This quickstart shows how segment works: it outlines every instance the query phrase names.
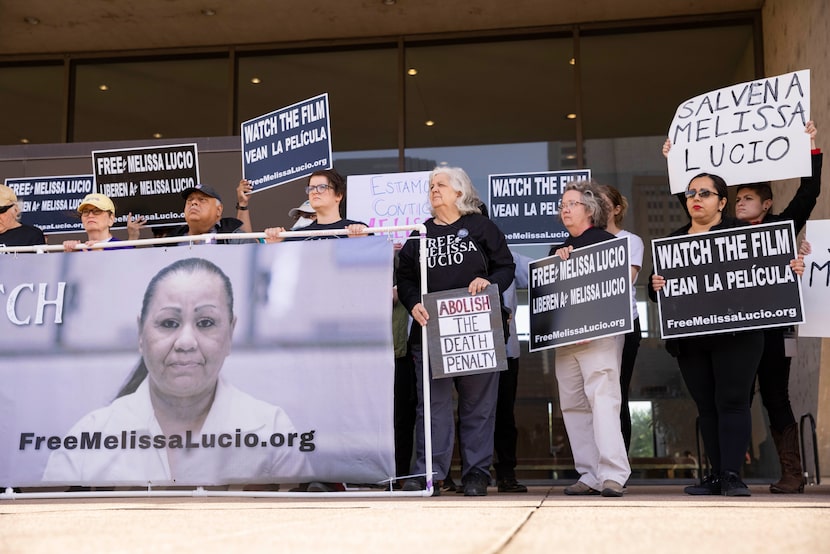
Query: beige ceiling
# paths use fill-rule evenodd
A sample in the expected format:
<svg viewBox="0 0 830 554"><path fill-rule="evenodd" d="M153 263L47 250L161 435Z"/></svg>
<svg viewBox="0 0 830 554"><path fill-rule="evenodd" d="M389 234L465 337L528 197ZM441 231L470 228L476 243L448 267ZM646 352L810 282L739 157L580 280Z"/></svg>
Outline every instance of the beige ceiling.
<svg viewBox="0 0 830 554"><path fill-rule="evenodd" d="M487 0L475 1L453 0L399 0L390 6L379 0L3 0L0 4L0 60L43 54L96 52L188 47L201 47L410 35L555 25L732 12L759 9L764 0ZM215 15L205 16L202 11L215 10ZM28 23L33 17L37 24Z"/></svg>

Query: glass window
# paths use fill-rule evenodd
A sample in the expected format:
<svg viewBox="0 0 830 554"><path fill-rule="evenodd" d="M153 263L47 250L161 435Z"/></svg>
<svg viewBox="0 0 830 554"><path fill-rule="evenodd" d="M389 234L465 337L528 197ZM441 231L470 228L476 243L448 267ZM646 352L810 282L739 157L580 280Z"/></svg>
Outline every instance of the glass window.
<svg viewBox="0 0 830 554"><path fill-rule="evenodd" d="M62 136L63 108L63 79L64 69L62 64L31 66L10 66L0 67L0 143L7 145L34 143L56 143L65 142Z"/></svg>
<svg viewBox="0 0 830 554"><path fill-rule="evenodd" d="M165 138L226 136L228 125L229 70L227 58L198 59L77 64L75 84L75 110L73 142Z"/></svg>
<svg viewBox="0 0 830 554"><path fill-rule="evenodd" d="M397 48L387 47L369 49L297 53L281 53L240 57L238 65L238 121L242 122L324 93L329 95L332 150L339 152L386 149L392 149L388 156L397 160Z"/></svg>

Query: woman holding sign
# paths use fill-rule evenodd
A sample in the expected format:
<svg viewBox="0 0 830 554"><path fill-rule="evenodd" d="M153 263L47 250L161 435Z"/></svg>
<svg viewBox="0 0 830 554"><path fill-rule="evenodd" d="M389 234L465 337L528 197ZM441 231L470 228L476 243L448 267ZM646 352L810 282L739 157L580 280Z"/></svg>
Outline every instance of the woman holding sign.
<svg viewBox="0 0 830 554"><path fill-rule="evenodd" d="M563 417L573 455L575 468L580 475L579 481L563 490L566 495L599 495L619 498L624 492L624 486L630 475L630 466L621 429L620 410L621 400L620 377L620 357L623 341L622 336L611 336L559 347L555 350L555 368ZM555 254L566 261L573 250L616 238L604 229L608 220L609 208L598 185L592 182L581 181L567 184L559 206L560 218L570 235Z"/></svg>
<svg viewBox="0 0 830 554"><path fill-rule="evenodd" d="M465 288L471 296L480 293L492 283L497 285L502 295L514 280L515 264L504 235L494 223L481 214L478 198L467 174L461 168L439 167L430 174L429 197L433 217L426 221L427 237L428 292ZM445 480L450 468L454 442L453 385L458 393L458 415L464 494L468 496L486 496L490 477L489 470L493 455L495 418L499 373L482 373L430 380L428 384L422 382L422 370L417 372L418 405L416 417L417 455L412 473L420 476L406 482L403 489L409 491L425 490L433 476L426 476L423 386L429 386L431 398L433 462L437 480ZM420 284L419 241L410 239L400 251L397 278L399 299L421 326L427 325L431 317L422 303ZM410 338L416 368L422 368L421 328L413 325Z"/></svg>
<svg viewBox="0 0 830 554"><path fill-rule="evenodd" d="M785 353L785 328L769 328L764 331L764 346L757 372L760 394L769 417L771 432L778 453L781 470L781 479L770 486L771 493L803 493L804 481L799 450L797 425L790 403L788 389L791 358ZM817 130L813 121L808 121L804 131L811 137L812 175L802 178L798 189L786 208L778 214L771 213L773 195L770 183L757 183L737 186L735 212L738 219L749 224L757 224L793 220L796 235L802 230L815 205L819 195L823 157L815 142ZM665 156L672 145L668 139L662 148Z"/></svg>
<svg viewBox="0 0 830 554"><path fill-rule="evenodd" d="M739 472L743 465L751 434L750 393L764 346L764 332L760 329L671 339L667 341L667 348L677 359L685 383L698 408L700 429L706 452L712 467L712 473L704 478L700 484L686 487L684 492L694 495L751 496L750 490L741 480ZM720 176L703 173L693 178L684 192L691 222L670 235L694 234L746 225L724 213L728 202L726 183ZM654 273L651 277L650 295L653 301L666 284L665 277ZM797 273L803 272L803 261L795 260L790 264Z"/></svg>

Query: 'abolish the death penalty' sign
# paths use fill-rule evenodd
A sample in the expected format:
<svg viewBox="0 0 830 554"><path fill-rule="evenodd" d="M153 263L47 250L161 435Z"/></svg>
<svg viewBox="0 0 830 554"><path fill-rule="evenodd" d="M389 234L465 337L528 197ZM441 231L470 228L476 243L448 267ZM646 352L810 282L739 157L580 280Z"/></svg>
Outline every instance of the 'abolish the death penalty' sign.
<svg viewBox="0 0 830 554"><path fill-rule="evenodd" d="M811 175L810 136L803 131L810 118L810 74L809 69L735 85L707 93L685 101L678 108L669 129L669 139L673 142L668 158L668 165L671 193L682 192L694 176L704 172L720 175L731 186L754 182L807 176Z"/></svg>
<svg viewBox="0 0 830 554"><path fill-rule="evenodd" d="M484 291L472 296L465 287L423 295L423 303L430 316L430 321L427 327L428 352L433 370L433 379L507 370L505 341L502 323L500 297L497 285L491 284Z"/></svg>
<svg viewBox="0 0 830 554"><path fill-rule="evenodd" d="M804 322L800 281L791 270L788 262L796 256L793 223L788 221L743 227L713 232L656 239L651 242L656 273L666 278L666 284L658 294L662 338L670 338L799 324Z"/></svg>
<svg viewBox="0 0 830 554"><path fill-rule="evenodd" d="M558 256L552 256L529 263L530 340L529 349L535 351L563 346L587 340L626 333L633 329L628 237L622 237L573 250L568 260L563 260Z"/></svg>

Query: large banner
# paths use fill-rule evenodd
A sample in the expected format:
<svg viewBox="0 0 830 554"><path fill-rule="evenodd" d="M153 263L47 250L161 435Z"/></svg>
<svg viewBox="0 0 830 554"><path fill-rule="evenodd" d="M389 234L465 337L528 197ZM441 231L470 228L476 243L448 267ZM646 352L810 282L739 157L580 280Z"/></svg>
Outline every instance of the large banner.
<svg viewBox="0 0 830 554"><path fill-rule="evenodd" d="M241 123L241 146L244 178L250 181L255 192L283 184L310 174L317 170L332 168L332 152L328 93L317 96Z"/></svg>
<svg viewBox="0 0 830 554"><path fill-rule="evenodd" d="M422 223L431 217L429 197L429 181L430 171L383 174L357 175L347 177L348 193L346 197L347 205L346 213L349 219L365 222L369 227L382 227L412 225ZM410 231L390 233L395 242L403 244Z"/></svg>
<svg viewBox="0 0 830 554"><path fill-rule="evenodd" d="M94 182L92 175L76 175L74 176L60 176L17 178L9 178L4 181L15 193L22 205L22 223L39 227L46 234L84 232L77 209L84 197L93 192Z"/></svg>
<svg viewBox="0 0 830 554"><path fill-rule="evenodd" d="M129 213L146 216L148 225L156 227L177 226L184 223L184 201L181 194L185 189L196 186L199 182L197 144L184 144L113 150L92 151L96 192L107 195L115 204L117 212L113 229L123 229L127 227L127 218Z"/></svg>
<svg viewBox="0 0 830 554"><path fill-rule="evenodd" d="M811 254L805 257L805 272L802 278L802 286L805 311L805 323L800 326L798 332L799 336L810 337L830 337L830 288L830 220L808 220L806 226L806 240L811 244Z"/></svg>
<svg viewBox="0 0 830 554"><path fill-rule="evenodd" d="M5 308L0 319L0 411L0 483L6 486L111 485L207 485L322 481L364 483L379 482L394 476L393 405L394 358L391 331L392 246L383 236L358 239L286 242L278 244L215 245L12 256L5 257L0 270L0 298Z"/></svg>
<svg viewBox="0 0 830 554"><path fill-rule="evenodd" d="M656 239L651 242L655 273L666 278L666 284L658 294L661 330L661 339L800 324L804 321L800 282L788 264L796 255L794 229L791 221L782 222L741 227L713 232Z"/></svg>
<svg viewBox="0 0 830 554"><path fill-rule="evenodd" d="M803 70L786 74L739 84L710 92L685 101L677 109L668 134L672 144L668 159L670 186L672 194L682 192L694 176L704 172L716 174L724 178L729 186L755 182L806 176L811 175L810 136L803 131L810 118L810 70Z"/></svg>
<svg viewBox="0 0 830 554"><path fill-rule="evenodd" d="M569 182L590 179L592 174L589 169L513 174L490 174L488 180L490 217L501 229L510 245L560 244L568 237L568 233L559 219L558 205L561 200L565 187Z"/></svg>
<svg viewBox="0 0 830 554"><path fill-rule="evenodd" d="M552 256L529 263L530 352L558 347L598 338L626 333L634 329L631 305L631 280L628 237L622 237L573 250L568 260L563 260L558 256Z"/></svg>

